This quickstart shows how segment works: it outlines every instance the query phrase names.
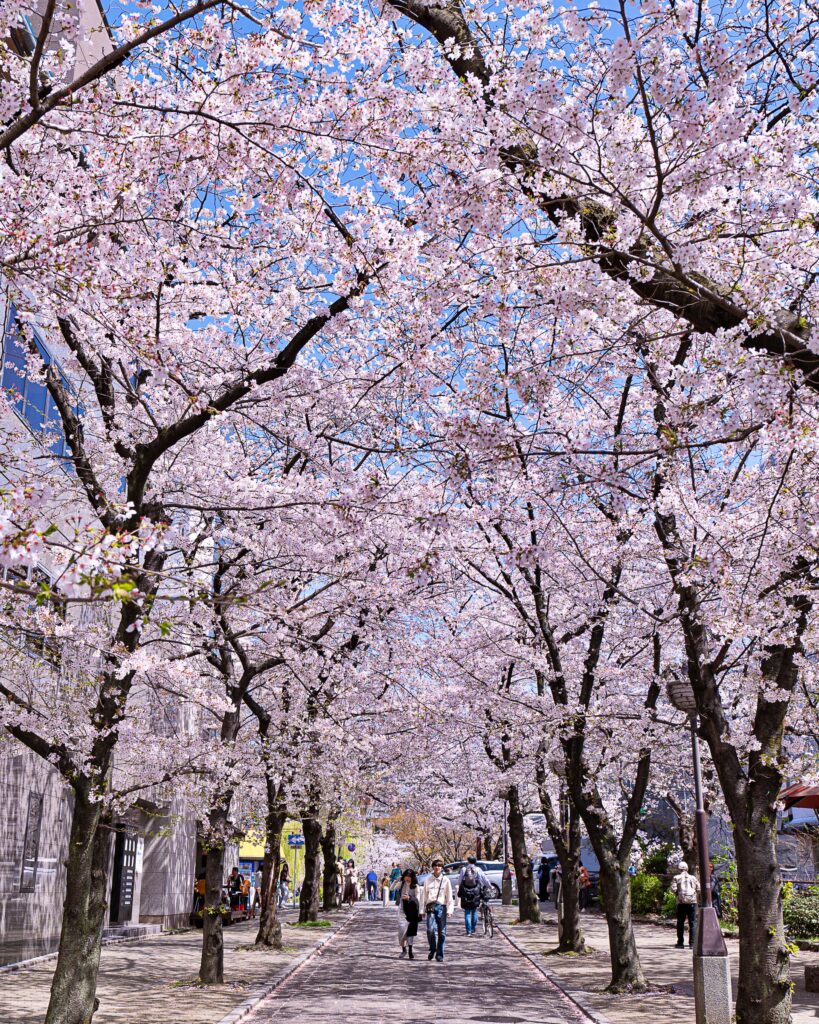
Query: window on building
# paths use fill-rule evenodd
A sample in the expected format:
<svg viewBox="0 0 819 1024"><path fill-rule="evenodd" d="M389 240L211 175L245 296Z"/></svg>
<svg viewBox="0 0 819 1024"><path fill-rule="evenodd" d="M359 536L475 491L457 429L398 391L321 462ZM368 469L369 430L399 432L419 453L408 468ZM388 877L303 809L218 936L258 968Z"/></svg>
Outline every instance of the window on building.
<svg viewBox="0 0 819 1024"><path fill-rule="evenodd" d="M0 627L0 636L31 657L45 660L55 667L59 666L61 659L61 648L57 638L37 630L23 627ZM50 575L39 567L15 566L0 570L0 577L11 583L20 584L38 588L46 583L53 594L58 593ZM7 613L12 613L15 602L19 602L21 596L5 590L0 600L8 602ZM61 618L65 618L65 606L62 602L54 606ZM29 605L33 609L35 600L33 597Z"/></svg>
<svg viewBox="0 0 819 1024"><path fill-rule="evenodd" d="M12 45L17 53L23 57L31 56L35 48L36 42L36 37L30 19L24 15L21 14L19 24L10 30L10 37Z"/></svg>
<svg viewBox="0 0 819 1024"><path fill-rule="evenodd" d="M63 456L65 448L64 434L59 414L47 389L42 383L32 380L28 372L25 343L22 337L16 311L12 304L7 321L3 341L3 360L0 384L19 414L36 433L47 432L45 438L48 447L56 456ZM46 367L54 361L40 339L35 332L34 341ZM61 380L68 386L64 376L57 367Z"/></svg>
<svg viewBox="0 0 819 1024"><path fill-rule="evenodd" d="M44 799L42 794L30 793L28 799L28 807L24 840L20 889L21 893L34 892L36 882Z"/></svg>

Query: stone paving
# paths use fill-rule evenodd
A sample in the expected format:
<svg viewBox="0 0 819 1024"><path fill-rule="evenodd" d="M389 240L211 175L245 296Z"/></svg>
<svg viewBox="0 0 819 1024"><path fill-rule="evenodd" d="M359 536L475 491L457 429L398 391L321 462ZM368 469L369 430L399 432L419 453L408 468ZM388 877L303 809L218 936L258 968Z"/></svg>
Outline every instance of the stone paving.
<svg viewBox="0 0 819 1024"><path fill-rule="evenodd" d="M193 930L103 947L98 992L100 1007L94 1018L94 1024L217 1024L251 993L284 972L296 957L317 944L327 933L327 929L283 927L285 950L280 953L241 948L252 944L258 922L245 922L225 929L225 985L202 988L195 985L201 951L201 930ZM57 960L51 959L0 976L0 1024L42 1024L48 1003L50 981ZM340 911L325 916L337 923L349 917L349 912ZM285 911L284 922L298 919L294 911Z"/></svg>
<svg viewBox="0 0 819 1024"><path fill-rule="evenodd" d="M364 907L345 930L245 1018L246 1024L282 1024L287 1021L303 1024L536 1024L583 1024L588 1019L498 933L493 939L464 936L463 914L457 912L449 923L444 963L428 962L426 939L422 929L418 936L416 961L398 960L397 911Z"/></svg>
<svg viewBox="0 0 819 1024"><path fill-rule="evenodd" d="M610 1024L695 1024L691 954L689 950L675 950L676 933L672 928L635 922L635 935L645 973L652 984L663 991L631 996L612 996L602 992L610 979L608 944L605 920L601 913L589 912L582 916L587 944L596 951L590 956L578 957L544 955L557 945L557 922L552 904L542 904L541 909L546 911L545 925L517 925L517 908L497 908L496 915L516 944L532 956L562 987ZM819 962L819 953L800 952L792 961L792 977L794 984L793 1024L815 1024L819 1019L819 994L804 991L804 966ZM735 987L738 965L738 942L729 938L727 942Z"/></svg>
<svg viewBox="0 0 819 1024"><path fill-rule="evenodd" d="M445 963L427 962L424 931L417 937L418 958L413 962L397 959L397 911L363 904L355 912L341 911L328 915L340 931L243 1019L248 1024L450 1024L578 1024L589 1019L503 936L466 938L460 913L450 922ZM103 948L99 987L100 1007L93 1024L218 1024L254 992L284 978L297 960L327 936L327 929L284 928L286 948L281 954L247 949L255 935L255 921L225 929L226 984L203 989L195 985L201 946L201 932L194 930ZM597 1019L615 1024L695 1024L690 952L674 950L674 930L639 922L634 927L645 972L658 991L644 995L612 997L603 991L610 977L605 921L597 912L583 915L587 941L596 952L583 958L546 955L556 945L556 918L547 904L544 926L516 925L516 908L494 908L513 942ZM0 976L0 1024L43 1024L54 959ZM819 953L801 953L793 960L794 1024L819 1022L819 995L804 991L803 977L805 964L819 964ZM735 980L739 943L727 941ZM294 911L287 911L284 920L294 920Z"/></svg>

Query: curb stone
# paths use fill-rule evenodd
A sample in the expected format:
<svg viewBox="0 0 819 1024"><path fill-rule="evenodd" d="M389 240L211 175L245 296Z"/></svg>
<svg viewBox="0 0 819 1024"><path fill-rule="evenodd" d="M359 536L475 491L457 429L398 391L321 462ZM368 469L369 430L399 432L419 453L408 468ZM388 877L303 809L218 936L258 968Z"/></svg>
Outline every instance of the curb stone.
<svg viewBox="0 0 819 1024"><path fill-rule="evenodd" d="M157 939L166 938L170 935L181 934L193 930L188 928L179 928L166 931L153 932L138 936L104 938L101 942L101 947L115 946L131 944L138 944ZM0 966L0 975L25 970L51 960L56 960L59 954L57 950L13 963Z"/></svg>
<svg viewBox="0 0 819 1024"><path fill-rule="evenodd" d="M595 1009L588 1005L586 1001L573 992L567 989L562 981L549 971L528 952L517 943L507 932L505 928L496 922L495 927L512 946L526 959L553 985L594 1024L610 1024L607 1018L603 1016Z"/></svg>
<svg viewBox="0 0 819 1024"><path fill-rule="evenodd" d="M249 996L229 1013L214 1024L236 1024L250 1013L260 1002L286 983L290 978L294 974L315 956L319 955L324 946L331 941L354 920L357 912L352 914L335 927L329 929L316 945L305 951L288 964L282 971L262 986L251 992Z"/></svg>

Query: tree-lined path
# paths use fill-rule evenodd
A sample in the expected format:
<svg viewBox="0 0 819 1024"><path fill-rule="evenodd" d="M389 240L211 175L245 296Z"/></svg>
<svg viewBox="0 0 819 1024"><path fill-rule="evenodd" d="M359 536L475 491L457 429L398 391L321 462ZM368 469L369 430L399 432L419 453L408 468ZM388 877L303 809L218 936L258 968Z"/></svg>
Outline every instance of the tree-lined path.
<svg viewBox="0 0 819 1024"><path fill-rule="evenodd" d="M449 924L444 963L428 962L425 933L419 930L416 960L398 960L397 915L380 909L362 908L353 921L275 993L263 1001L247 1019L248 1024L273 1024L296 1020L303 1024L425 1024L445 1021L449 1024L584 1024L588 1019L498 933L491 940L478 936L467 940L459 913Z"/></svg>

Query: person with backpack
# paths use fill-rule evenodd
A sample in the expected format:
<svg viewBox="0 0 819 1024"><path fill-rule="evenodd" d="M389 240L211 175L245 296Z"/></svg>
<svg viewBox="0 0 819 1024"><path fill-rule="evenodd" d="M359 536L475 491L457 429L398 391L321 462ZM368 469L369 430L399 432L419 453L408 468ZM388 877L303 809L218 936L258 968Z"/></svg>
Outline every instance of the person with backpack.
<svg viewBox="0 0 819 1024"><path fill-rule="evenodd" d="M484 887L479 877L479 870L476 865L469 863L464 868L458 888L457 894L460 899L465 918L466 936L476 934L478 911L481 899L481 894Z"/></svg>
<svg viewBox="0 0 819 1024"><path fill-rule="evenodd" d="M477 874L478 881L482 887L491 887L491 883L483 870L479 867L475 856L469 856L465 865L460 869L457 881L458 889L463 880L465 872L471 866Z"/></svg>
<svg viewBox="0 0 819 1024"><path fill-rule="evenodd" d="M672 882L671 889L675 896L677 904L677 939L676 948L684 949L684 940L685 922L688 921L689 935L689 948L693 948L696 928L695 910L700 890L699 882L696 877L688 873L688 864L684 861L680 861L678 865L678 873Z"/></svg>

